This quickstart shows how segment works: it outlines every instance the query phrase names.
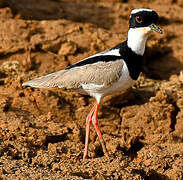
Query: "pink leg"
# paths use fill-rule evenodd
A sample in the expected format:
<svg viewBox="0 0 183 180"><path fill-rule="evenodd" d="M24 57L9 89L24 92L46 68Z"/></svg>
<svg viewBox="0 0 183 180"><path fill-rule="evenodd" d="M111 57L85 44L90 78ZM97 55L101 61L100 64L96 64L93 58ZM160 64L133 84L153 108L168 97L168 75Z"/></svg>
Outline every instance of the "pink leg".
<svg viewBox="0 0 183 180"><path fill-rule="evenodd" d="M89 137L90 131L90 127L92 119L93 113L94 113L96 104L95 104L93 108L91 110L86 119L86 128L85 143L85 148L84 153L83 160L87 158L88 152Z"/></svg>
<svg viewBox="0 0 183 180"><path fill-rule="evenodd" d="M98 123L97 115L99 107L99 106L98 102L95 106L94 113L92 117L92 122L94 126L98 136L100 142L104 153L104 155L108 157L108 153L106 148L105 143L103 139L102 134L99 128Z"/></svg>

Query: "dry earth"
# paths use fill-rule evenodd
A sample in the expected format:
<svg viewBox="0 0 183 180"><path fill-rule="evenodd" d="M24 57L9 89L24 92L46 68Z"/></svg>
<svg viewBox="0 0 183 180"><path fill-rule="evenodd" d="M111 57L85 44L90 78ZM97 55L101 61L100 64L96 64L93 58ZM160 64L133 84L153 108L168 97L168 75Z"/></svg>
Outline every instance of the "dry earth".
<svg viewBox="0 0 183 180"><path fill-rule="evenodd" d="M0 11L0 179L125 179L167 179L179 180L183 179L183 44L183 0L177 0L152 1L142 0L104 1L84 0L25 0L0 0ZM85 131L85 119L94 102L93 98L69 91L56 89L36 89L30 88L22 89L21 83L32 78L62 69L90 55L111 47L124 40L127 34L129 14L132 9L141 7L152 8L160 14L160 27L164 30L164 35L152 34L147 44L143 72L134 87L128 91L111 96L105 98L99 113L100 126L111 158L104 157L94 129L90 135L89 160L82 161Z"/></svg>

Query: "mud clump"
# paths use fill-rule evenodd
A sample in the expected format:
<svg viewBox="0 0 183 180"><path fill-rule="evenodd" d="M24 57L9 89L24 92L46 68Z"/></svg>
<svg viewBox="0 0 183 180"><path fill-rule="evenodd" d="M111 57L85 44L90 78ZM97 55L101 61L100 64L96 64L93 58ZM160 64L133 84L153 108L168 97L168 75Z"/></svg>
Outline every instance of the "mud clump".
<svg viewBox="0 0 183 180"><path fill-rule="evenodd" d="M1 98L0 99L0 111L3 112L7 111L9 107L9 102L8 98L3 98L5 97Z"/></svg>
<svg viewBox="0 0 183 180"><path fill-rule="evenodd" d="M74 55L75 54L77 49L77 45L73 42L65 42L67 43L63 43L58 53L60 55Z"/></svg>
<svg viewBox="0 0 183 180"><path fill-rule="evenodd" d="M183 179L183 54L183 35L182 28L183 24L182 13L183 7L181 1L174 1L160 2L156 0L152 2L127 1L123 2L117 1L106 2L100 1L69 1L65 0L61 1L42 0L38 2L34 0L18 1L0 1L0 84L0 179L7 179L141 179ZM82 161L85 136L85 120L94 102L93 98L62 89L39 89L29 88L23 89L21 85L23 81L65 68L69 65L96 53L112 47L126 39L128 27L128 17L131 10L138 7L151 8L157 11L160 16L160 27L164 30L164 35L152 34L147 43L146 57L144 63L143 72L134 86L129 90L105 98L98 114L100 125L110 157L104 157L101 147L94 129L91 128L89 151L89 157L86 161Z"/></svg>

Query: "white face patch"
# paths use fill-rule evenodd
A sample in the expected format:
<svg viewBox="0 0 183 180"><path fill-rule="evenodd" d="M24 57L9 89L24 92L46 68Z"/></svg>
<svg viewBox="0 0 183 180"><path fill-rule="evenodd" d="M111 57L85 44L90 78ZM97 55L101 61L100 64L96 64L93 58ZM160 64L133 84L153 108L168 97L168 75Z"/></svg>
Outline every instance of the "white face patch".
<svg viewBox="0 0 183 180"><path fill-rule="evenodd" d="M144 11L152 12L154 10L143 8L138 8L140 9L135 9L131 11L131 14L134 14L139 12Z"/></svg>

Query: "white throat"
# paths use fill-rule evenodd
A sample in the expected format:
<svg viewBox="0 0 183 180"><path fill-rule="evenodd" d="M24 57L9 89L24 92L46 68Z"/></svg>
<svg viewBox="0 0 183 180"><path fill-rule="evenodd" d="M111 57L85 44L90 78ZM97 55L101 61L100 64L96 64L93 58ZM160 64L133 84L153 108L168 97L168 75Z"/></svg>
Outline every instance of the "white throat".
<svg viewBox="0 0 183 180"><path fill-rule="evenodd" d="M143 55L144 54L146 42L148 37L148 33L152 30L148 27L144 27L140 28L130 28L128 32L128 36L127 43L128 47L132 49L135 53L139 55Z"/></svg>

